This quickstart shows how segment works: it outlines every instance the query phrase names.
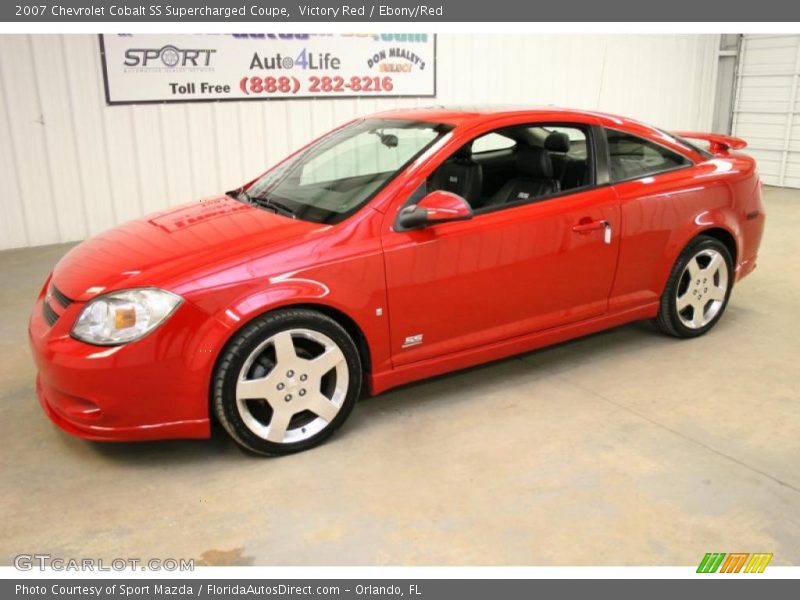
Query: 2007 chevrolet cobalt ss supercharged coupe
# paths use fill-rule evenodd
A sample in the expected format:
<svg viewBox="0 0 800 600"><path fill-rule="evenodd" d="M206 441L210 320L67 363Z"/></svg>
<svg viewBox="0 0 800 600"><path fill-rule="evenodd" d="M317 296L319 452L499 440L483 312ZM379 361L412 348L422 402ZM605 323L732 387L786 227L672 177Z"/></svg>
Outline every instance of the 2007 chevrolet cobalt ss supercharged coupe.
<svg viewBox="0 0 800 600"><path fill-rule="evenodd" d="M65 431L93 440L134 440L209 436L211 419L217 419L237 443L253 452L279 455L319 444L344 422L365 386L373 395L399 384L492 360L640 319L651 319L667 334L688 339L708 332L722 317L734 283L754 270L765 219L754 160L731 151L745 146L742 140L714 134L670 134L628 119L595 113L547 108L535 110L423 109L386 112L352 122L318 139L260 177L224 195L130 222L76 246L58 263L39 296L30 321L30 339L38 368L37 391L46 414ZM703 139L703 149L686 139Z"/></svg>

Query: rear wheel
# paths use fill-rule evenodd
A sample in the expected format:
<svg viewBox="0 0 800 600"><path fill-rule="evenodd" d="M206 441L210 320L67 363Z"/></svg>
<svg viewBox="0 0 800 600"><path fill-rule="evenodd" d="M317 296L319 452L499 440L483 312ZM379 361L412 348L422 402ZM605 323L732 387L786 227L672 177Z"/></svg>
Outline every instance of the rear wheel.
<svg viewBox="0 0 800 600"><path fill-rule="evenodd" d="M656 324L662 331L672 336L684 338L696 337L709 331L720 319L727 305L733 283L733 260L727 247L718 240L707 236L698 236L688 245L677 259L662 297Z"/></svg>
<svg viewBox="0 0 800 600"><path fill-rule="evenodd" d="M360 393L362 377L360 359L355 344L347 332L334 320L315 311L303 309L287 309L261 316L248 325L228 344L218 364L213 383L213 405L217 417L230 436L243 448L261 454L285 454L310 448L325 440L345 421Z"/></svg>

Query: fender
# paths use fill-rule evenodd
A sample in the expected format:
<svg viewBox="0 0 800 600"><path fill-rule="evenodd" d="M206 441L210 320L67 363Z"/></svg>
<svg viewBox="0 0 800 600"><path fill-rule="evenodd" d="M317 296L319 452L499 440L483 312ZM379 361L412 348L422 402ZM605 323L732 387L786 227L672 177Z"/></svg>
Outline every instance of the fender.
<svg viewBox="0 0 800 600"><path fill-rule="evenodd" d="M660 273L662 285L658 294L663 292L664 286L674 263L680 253L693 238L709 230L718 229L726 232L734 241L734 276L736 282L740 277L742 265L750 258L745 241L748 237L747 232L742 229L746 213L755 207L758 211L763 212L760 197L760 185L755 170L755 162L749 157L740 155L717 159L713 159L699 167L696 181L703 186L707 195L714 186L719 190L715 204L709 201L704 210L697 210L691 218L691 224L677 229L671 241L668 266L665 272Z"/></svg>
<svg viewBox="0 0 800 600"><path fill-rule="evenodd" d="M325 283L311 279L299 277L294 273L290 273L269 278L269 286L263 287L233 301L222 312L215 315L217 319L231 324L235 329L239 329L239 324L248 322L264 313L286 306L308 302L324 304L328 304L327 298L330 294L330 289Z"/></svg>
<svg viewBox="0 0 800 600"><path fill-rule="evenodd" d="M367 331L360 319L354 316L351 309L334 300L330 293L330 288L323 282L297 277L281 276L270 280L273 285L259 289L237 298L213 315L213 319L222 325L227 332L225 343L237 332L253 320L267 313L283 308L290 308L296 306L317 306L330 309L345 316L360 329L369 342ZM370 360L377 360L371 350L371 344L367 344L370 348Z"/></svg>
<svg viewBox="0 0 800 600"><path fill-rule="evenodd" d="M373 372L383 370L390 364L389 358L388 321L385 317L366 322L363 314L355 311L352 307L336 300L327 283L292 273L269 278L269 285L251 286L237 286L240 292L209 314L209 318L196 336L197 354L201 356L213 348L217 349L210 364L206 364L209 386L213 373L213 367L222 351L236 333L255 319L274 310L302 306L312 308L318 306L322 313L327 309L343 316L358 328L365 342L365 348Z"/></svg>
<svg viewBox="0 0 800 600"><path fill-rule="evenodd" d="M705 231L719 229L730 235L735 242L737 263L742 259L741 202L740 197L744 187L749 187L751 174L736 158L728 158L673 171L650 180L643 180L621 183L617 188L621 204L623 237L621 245L619 266L609 305L609 311L623 310L657 301L661 296L677 257L693 238ZM686 175L691 175L694 185L686 188Z"/></svg>
<svg viewBox="0 0 800 600"><path fill-rule="evenodd" d="M660 298L667 283L670 274L679 255L694 238L712 230L722 230L731 236L734 242L734 278L738 270L739 262L741 258L741 233L732 209L726 208L699 212L693 219L695 227L682 230L674 239L674 243L670 245L670 251L669 260L665 262L659 274L660 284L658 294Z"/></svg>

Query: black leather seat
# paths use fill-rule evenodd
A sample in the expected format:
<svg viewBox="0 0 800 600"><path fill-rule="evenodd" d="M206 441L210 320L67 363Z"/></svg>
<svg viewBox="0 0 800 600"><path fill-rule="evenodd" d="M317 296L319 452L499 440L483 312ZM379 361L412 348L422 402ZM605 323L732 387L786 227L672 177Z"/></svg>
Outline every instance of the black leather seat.
<svg viewBox="0 0 800 600"><path fill-rule="evenodd" d="M581 187L586 184L587 161L570 157L568 154L571 148L571 142L568 135L562 132L551 132L545 140L545 149L551 153L551 159L553 163L555 175L560 182L561 190L567 190Z"/></svg>
<svg viewBox="0 0 800 600"><path fill-rule="evenodd" d="M462 197L474 208L477 204L480 197L483 183L483 173L481 165L472 160L470 147L466 146L460 149L436 170L430 181L431 190L442 190L454 193Z"/></svg>
<svg viewBox="0 0 800 600"><path fill-rule="evenodd" d="M510 180L499 189L486 204L486 206L497 206L505 203L526 201L556 193L560 190L560 183L555 175L552 161L549 152L542 148L527 146L520 146L517 151L517 169L523 175Z"/></svg>
<svg viewBox="0 0 800 600"><path fill-rule="evenodd" d="M551 153L551 159L553 163L555 173L557 178L561 180L563 174L566 169L566 165L569 160L567 155L570 150L570 140L567 134L562 132L551 132L545 139L544 148Z"/></svg>
<svg viewBox="0 0 800 600"><path fill-rule="evenodd" d="M587 160L575 159L568 157L561 178L561 189L566 190L578 188L582 187L587 184Z"/></svg>

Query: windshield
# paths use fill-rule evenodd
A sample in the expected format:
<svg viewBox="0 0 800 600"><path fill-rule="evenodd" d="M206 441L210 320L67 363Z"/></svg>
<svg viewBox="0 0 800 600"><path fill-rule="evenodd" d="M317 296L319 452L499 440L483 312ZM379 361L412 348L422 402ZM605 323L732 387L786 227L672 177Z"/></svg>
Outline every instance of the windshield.
<svg viewBox="0 0 800 600"><path fill-rule="evenodd" d="M337 223L358 210L386 185L413 160L449 131L450 127L441 124L400 120L369 119L349 125L326 136L290 160L268 172L236 197L289 216L322 223Z"/></svg>

